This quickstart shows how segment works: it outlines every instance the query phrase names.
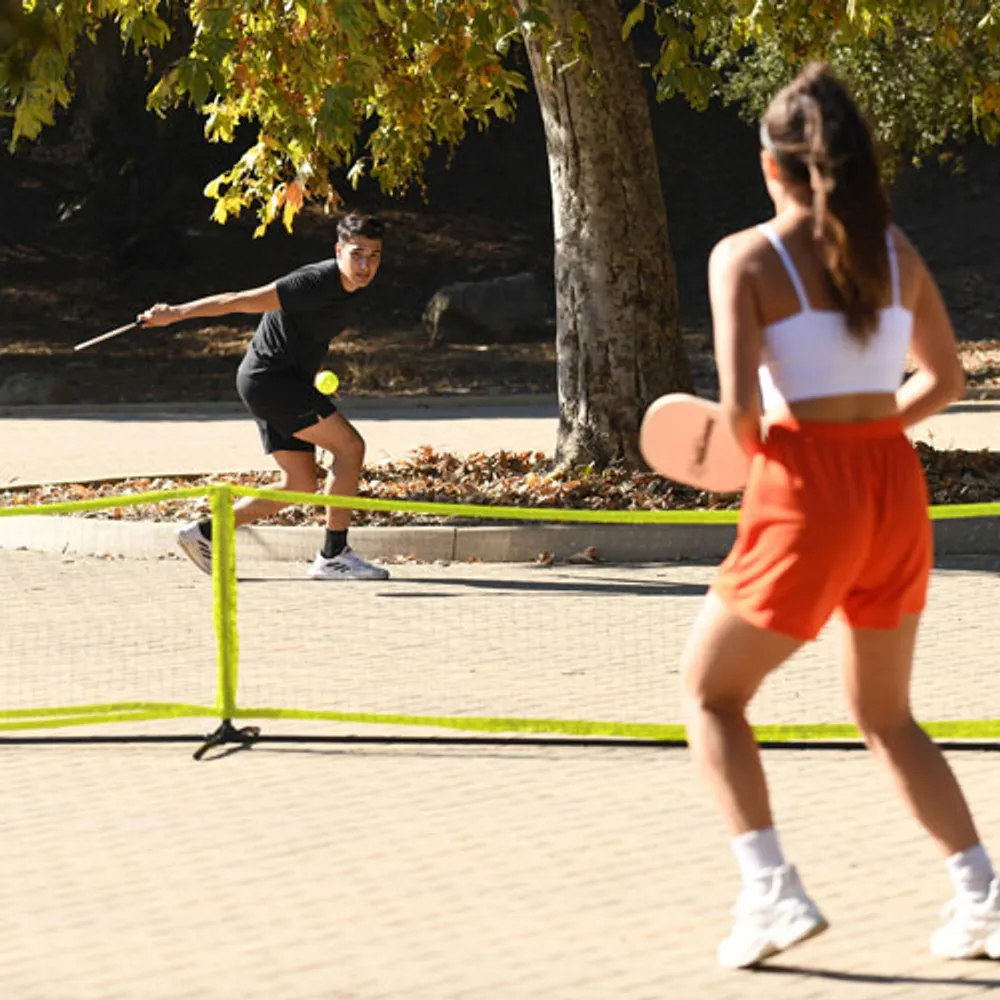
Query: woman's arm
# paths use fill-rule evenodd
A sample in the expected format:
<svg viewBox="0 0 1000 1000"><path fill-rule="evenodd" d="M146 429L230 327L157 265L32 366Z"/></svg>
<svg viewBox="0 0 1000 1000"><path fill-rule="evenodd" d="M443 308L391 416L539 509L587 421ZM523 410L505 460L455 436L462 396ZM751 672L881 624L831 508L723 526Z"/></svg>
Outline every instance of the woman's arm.
<svg viewBox="0 0 1000 1000"><path fill-rule="evenodd" d="M900 417L905 427L909 427L941 411L964 394L965 376L959 355L953 327L937 283L917 250L903 237L901 242L917 261L917 293L914 306L914 328L911 343L911 355L917 370L896 393Z"/></svg>
<svg viewBox="0 0 1000 1000"><path fill-rule="evenodd" d="M752 244L745 234L736 234L721 241L712 251L709 261L709 285L716 363L719 377L721 404L732 429L744 450L751 454L759 450L761 441L760 421L761 417L758 376L763 340L762 328L750 278L754 263L751 256Z"/></svg>

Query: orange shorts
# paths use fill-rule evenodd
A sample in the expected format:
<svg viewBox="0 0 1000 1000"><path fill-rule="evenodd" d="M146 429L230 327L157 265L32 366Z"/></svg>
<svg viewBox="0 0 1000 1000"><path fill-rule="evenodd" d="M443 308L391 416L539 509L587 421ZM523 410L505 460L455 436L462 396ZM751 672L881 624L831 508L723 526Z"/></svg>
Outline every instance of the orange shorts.
<svg viewBox="0 0 1000 1000"><path fill-rule="evenodd" d="M771 426L761 450L752 460L744 495L736 541L711 588L733 611L751 624L804 640L814 639L835 610L853 627L881 629L897 628L902 615L923 611L933 559L933 542L928 510L928 492L921 465L898 419L845 424L785 420Z"/></svg>

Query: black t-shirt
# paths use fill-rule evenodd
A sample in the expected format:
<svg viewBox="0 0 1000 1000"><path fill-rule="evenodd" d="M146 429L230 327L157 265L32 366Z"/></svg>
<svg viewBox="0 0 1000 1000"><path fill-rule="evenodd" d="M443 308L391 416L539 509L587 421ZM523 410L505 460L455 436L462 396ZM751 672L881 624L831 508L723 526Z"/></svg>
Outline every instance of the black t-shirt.
<svg viewBox="0 0 1000 1000"><path fill-rule="evenodd" d="M243 363L244 371L250 375L272 371L292 371L311 380L325 359L332 337L355 319L362 290L349 292L344 289L336 259L329 259L301 267L276 281L276 288L281 308L264 314L261 318Z"/></svg>

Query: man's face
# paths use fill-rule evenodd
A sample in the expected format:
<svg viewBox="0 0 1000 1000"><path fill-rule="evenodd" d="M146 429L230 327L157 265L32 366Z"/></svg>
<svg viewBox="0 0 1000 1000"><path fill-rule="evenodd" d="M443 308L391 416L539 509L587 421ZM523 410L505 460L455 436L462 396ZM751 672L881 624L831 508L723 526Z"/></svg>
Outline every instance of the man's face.
<svg viewBox="0 0 1000 1000"><path fill-rule="evenodd" d="M335 249L335 254L344 288L351 292L367 286L373 279L380 265L382 248L381 240L361 236L357 236L344 243L338 242Z"/></svg>

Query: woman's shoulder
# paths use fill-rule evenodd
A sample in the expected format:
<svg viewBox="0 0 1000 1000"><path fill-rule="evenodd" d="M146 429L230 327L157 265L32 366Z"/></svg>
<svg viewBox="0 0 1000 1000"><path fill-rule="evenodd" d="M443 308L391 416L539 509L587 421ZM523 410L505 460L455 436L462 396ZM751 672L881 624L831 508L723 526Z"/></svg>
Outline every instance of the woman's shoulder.
<svg viewBox="0 0 1000 1000"><path fill-rule="evenodd" d="M714 246L710 254L709 265L710 271L733 273L737 271L749 274L758 271L773 252L768 237L758 224L745 229L733 232L720 239Z"/></svg>
<svg viewBox="0 0 1000 1000"><path fill-rule="evenodd" d="M903 302L912 301L915 296L915 291L930 272L920 251L907 234L899 225L894 223L890 225L889 231L899 264L900 278Z"/></svg>
<svg viewBox="0 0 1000 1000"><path fill-rule="evenodd" d="M902 257L909 257L916 261L922 261L922 256L917 248L903 228L896 223L890 223L889 230L893 245L897 252Z"/></svg>

